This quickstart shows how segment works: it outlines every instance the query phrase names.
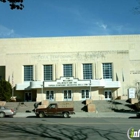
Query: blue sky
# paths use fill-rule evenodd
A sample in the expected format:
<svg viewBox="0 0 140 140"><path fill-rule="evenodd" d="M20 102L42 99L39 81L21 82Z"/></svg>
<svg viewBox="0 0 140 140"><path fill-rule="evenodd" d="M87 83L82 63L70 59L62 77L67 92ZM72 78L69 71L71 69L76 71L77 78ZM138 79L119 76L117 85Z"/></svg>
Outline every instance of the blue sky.
<svg viewBox="0 0 140 140"><path fill-rule="evenodd" d="M0 38L16 38L39 37L49 37L70 36L79 36L112 35L138 34L140 34L140 14L133 14L132 8L138 6L137 0L24 0L24 5L26 7L22 10L11 10L8 2L5 4L0 2Z"/></svg>

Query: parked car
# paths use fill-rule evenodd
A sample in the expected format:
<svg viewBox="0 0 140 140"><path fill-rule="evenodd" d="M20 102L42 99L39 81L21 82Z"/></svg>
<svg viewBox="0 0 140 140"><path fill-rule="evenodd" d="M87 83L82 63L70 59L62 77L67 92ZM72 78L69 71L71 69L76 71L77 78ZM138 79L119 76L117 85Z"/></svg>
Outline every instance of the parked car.
<svg viewBox="0 0 140 140"><path fill-rule="evenodd" d="M16 113L16 111L12 109L10 109L4 106L0 106L0 118L2 118L6 116L8 116L13 117Z"/></svg>
<svg viewBox="0 0 140 140"><path fill-rule="evenodd" d="M69 118L69 115L75 114L73 105L72 104L62 103L63 104L56 103L52 103L46 108L39 108L35 109L35 112L36 116L37 116L41 118L47 116L63 116L65 118Z"/></svg>

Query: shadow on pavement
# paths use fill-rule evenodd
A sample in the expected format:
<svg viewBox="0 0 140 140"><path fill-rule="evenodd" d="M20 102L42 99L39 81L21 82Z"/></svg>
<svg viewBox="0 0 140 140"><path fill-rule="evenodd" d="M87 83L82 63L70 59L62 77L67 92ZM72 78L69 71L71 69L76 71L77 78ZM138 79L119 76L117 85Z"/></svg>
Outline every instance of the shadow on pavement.
<svg viewBox="0 0 140 140"><path fill-rule="evenodd" d="M28 116L25 118L37 118L39 117L33 116Z"/></svg>
<svg viewBox="0 0 140 140"><path fill-rule="evenodd" d="M109 103L116 104L122 104L122 103L115 101L108 101Z"/></svg>
<svg viewBox="0 0 140 140"><path fill-rule="evenodd" d="M139 117L133 116L131 117L128 118L130 119L140 119Z"/></svg>
<svg viewBox="0 0 140 140"><path fill-rule="evenodd" d="M46 116L42 118L63 118L64 120L64 117L62 116ZM40 117L32 116L28 116L25 118L38 118ZM71 117L72 116L68 117L71 118Z"/></svg>
<svg viewBox="0 0 140 140"><path fill-rule="evenodd" d="M137 109L135 105L130 103L127 101L123 102L125 103L120 103L119 99L118 101L116 100L114 101L108 101L109 103L113 105L113 106L110 107L112 111L122 113L136 113L137 111Z"/></svg>

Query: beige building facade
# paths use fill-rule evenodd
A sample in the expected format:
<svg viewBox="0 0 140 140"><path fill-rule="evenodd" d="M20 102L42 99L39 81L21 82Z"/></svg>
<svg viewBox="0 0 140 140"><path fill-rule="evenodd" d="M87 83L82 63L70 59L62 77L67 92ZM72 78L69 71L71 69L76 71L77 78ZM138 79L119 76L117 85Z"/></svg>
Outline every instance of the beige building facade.
<svg viewBox="0 0 140 140"><path fill-rule="evenodd" d="M128 92L129 88L132 88L139 84L140 78L140 35L123 35L121 36L92 36L70 37L57 37L35 38L27 38L5 39L0 39L0 77L8 81L9 80L13 86L14 90L13 96L17 96L17 100L22 101L40 101L46 99L53 101L81 101L86 99L101 100L108 100L115 99L119 97L122 99L128 99Z"/></svg>

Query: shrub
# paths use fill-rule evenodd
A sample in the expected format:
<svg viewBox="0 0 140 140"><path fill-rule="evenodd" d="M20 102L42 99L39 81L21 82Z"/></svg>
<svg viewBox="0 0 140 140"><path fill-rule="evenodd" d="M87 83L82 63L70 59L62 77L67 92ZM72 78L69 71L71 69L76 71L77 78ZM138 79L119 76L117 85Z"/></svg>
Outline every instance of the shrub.
<svg viewBox="0 0 140 140"><path fill-rule="evenodd" d="M3 101L10 101L10 99L12 92L12 87L10 83L9 82L2 79L1 81L0 79L0 100Z"/></svg>

